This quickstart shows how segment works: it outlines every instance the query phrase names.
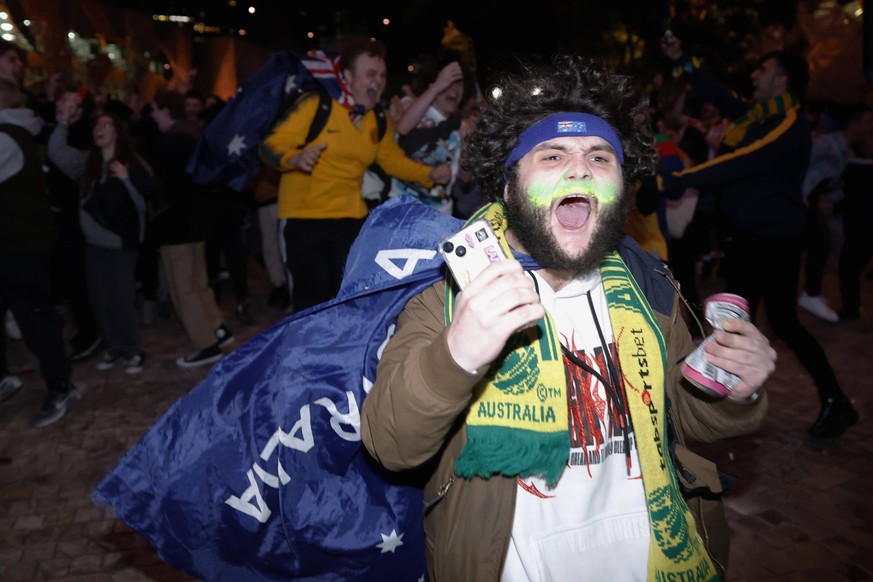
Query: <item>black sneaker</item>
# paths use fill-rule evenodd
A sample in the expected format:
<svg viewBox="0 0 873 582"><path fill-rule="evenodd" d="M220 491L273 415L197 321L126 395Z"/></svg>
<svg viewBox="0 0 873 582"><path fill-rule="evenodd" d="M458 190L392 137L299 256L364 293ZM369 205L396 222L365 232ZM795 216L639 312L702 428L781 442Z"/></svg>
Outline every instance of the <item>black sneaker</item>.
<svg viewBox="0 0 873 582"><path fill-rule="evenodd" d="M68 389L65 393L49 393L46 397L41 408L30 420L30 426L36 428L41 428L52 424L58 421L65 416L71 406L77 401L81 399L81 395L75 386L70 385Z"/></svg>
<svg viewBox="0 0 873 582"><path fill-rule="evenodd" d="M184 368L195 367L211 364L219 360L224 356L218 344L214 345L192 353L187 356L176 360L177 365Z"/></svg>
<svg viewBox="0 0 873 582"><path fill-rule="evenodd" d="M128 374L135 374L141 372L144 366L145 356L142 352L125 360L125 372Z"/></svg>
<svg viewBox="0 0 873 582"><path fill-rule="evenodd" d="M220 348L224 347L234 342L235 339L232 332L225 324L221 324L215 331L215 336L217 339L217 346Z"/></svg>
<svg viewBox="0 0 873 582"><path fill-rule="evenodd" d="M69 355L72 362L81 362L87 360L96 355L102 345L102 341L99 336L91 340L78 338L80 336L75 336L71 341L71 351Z"/></svg>
<svg viewBox="0 0 873 582"><path fill-rule="evenodd" d="M859 419L858 413L849 400L845 398L835 399L830 397L823 405L819 415L814 424L809 428L807 432L810 437L816 439L829 439L838 437L849 427L857 423Z"/></svg>
<svg viewBox="0 0 873 582"><path fill-rule="evenodd" d="M109 370L114 367L115 363L122 358L122 353L111 350L106 350L103 354L99 362L95 367L97 370L104 371Z"/></svg>

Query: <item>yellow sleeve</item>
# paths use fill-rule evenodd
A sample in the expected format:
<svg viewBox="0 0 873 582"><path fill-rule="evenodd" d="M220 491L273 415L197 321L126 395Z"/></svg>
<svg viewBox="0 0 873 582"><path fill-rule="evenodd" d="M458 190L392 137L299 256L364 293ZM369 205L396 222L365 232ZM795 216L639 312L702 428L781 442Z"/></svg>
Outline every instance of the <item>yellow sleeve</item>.
<svg viewBox="0 0 873 582"><path fill-rule="evenodd" d="M379 144L376 161L387 174L403 181L417 182L429 188L433 187L434 183L428 177L432 167L409 159L397 143L394 128L390 118L386 116L387 125L385 134Z"/></svg>

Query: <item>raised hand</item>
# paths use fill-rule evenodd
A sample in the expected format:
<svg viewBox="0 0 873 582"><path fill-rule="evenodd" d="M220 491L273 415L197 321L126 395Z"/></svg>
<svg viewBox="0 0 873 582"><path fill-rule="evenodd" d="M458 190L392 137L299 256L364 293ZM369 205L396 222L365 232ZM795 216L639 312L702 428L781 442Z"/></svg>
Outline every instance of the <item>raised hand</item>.
<svg viewBox="0 0 873 582"><path fill-rule="evenodd" d="M501 352L510 336L519 329L544 317L545 310L534 288L532 280L526 275L517 260L505 260L491 263L458 295L452 320L447 331L447 341L450 353L457 364L469 372L474 372L494 361Z"/></svg>

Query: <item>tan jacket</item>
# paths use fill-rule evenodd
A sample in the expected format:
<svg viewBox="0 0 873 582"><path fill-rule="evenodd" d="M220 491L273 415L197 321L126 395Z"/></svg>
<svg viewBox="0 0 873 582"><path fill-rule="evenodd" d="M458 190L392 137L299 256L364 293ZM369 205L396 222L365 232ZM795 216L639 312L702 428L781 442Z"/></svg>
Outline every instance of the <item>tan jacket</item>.
<svg viewBox="0 0 873 582"><path fill-rule="evenodd" d="M425 529L430 580L479 582L499 580L510 539L517 490L516 479L499 476L467 480L457 477L452 469L466 441L464 417L474 387L484 374L471 375L454 363L447 346L444 317L444 283L440 281L411 300L398 319L398 330L382 354L375 383L362 406L362 440L369 452L388 469L398 471L420 467L427 471L425 490ZM763 391L757 403L749 405L708 398L681 377L680 363L695 346L679 312L679 296L675 291L670 314L655 313L665 334L668 368L667 393L672 405L670 411L677 434L675 454L685 470L679 470L680 481L687 487L714 493L710 501L697 496L688 503L695 515L705 514L697 528L723 576L728 554L728 530L718 495L722 490L715 465L691 452L682 442L707 442L751 432L758 427L766 411L767 399ZM666 275L650 273L652 279Z"/></svg>

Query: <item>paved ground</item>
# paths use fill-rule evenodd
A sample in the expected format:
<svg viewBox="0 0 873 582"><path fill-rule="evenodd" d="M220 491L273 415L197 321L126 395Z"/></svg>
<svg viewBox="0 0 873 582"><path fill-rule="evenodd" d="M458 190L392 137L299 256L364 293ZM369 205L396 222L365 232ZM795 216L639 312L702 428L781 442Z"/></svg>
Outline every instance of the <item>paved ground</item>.
<svg viewBox="0 0 873 582"><path fill-rule="evenodd" d="M141 329L148 357L143 373L127 376L121 368L103 372L94 371L94 361L76 365L73 379L86 388L85 397L71 413L56 425L40 430L29 429L27 421L43 398L43 388L32 357L19 341L9 347L11 362L26 383L24 389L0 407L0 478L0 580L7 582L39 580L89 581L191 580L188 576L162 563L151 546L105 509L92 506L89 492L124 452L137 441L152 421L207 374L205 369L179 369L173 361L189 349L179 323L161 320ZM873 281L866 280L864 290L867 312L860 321L831 325L804 313L801 317L824 346L862 418L835 447L811 447L803 437L819 408L811 381L783 345L776 343L780 356L777 372L769 385L772 399L770 414L757 434L700 448L724 469L740 479L726 500L734 536L730 581L873 580L873 503L869 491L873 470L873 345ZM253 286L255 324L240 327L227 304L228 320L238 336L234 348L283 315L264 304L266 291L256 274ZM836 299L833 277L827 281L826 295Z"/></svg>

